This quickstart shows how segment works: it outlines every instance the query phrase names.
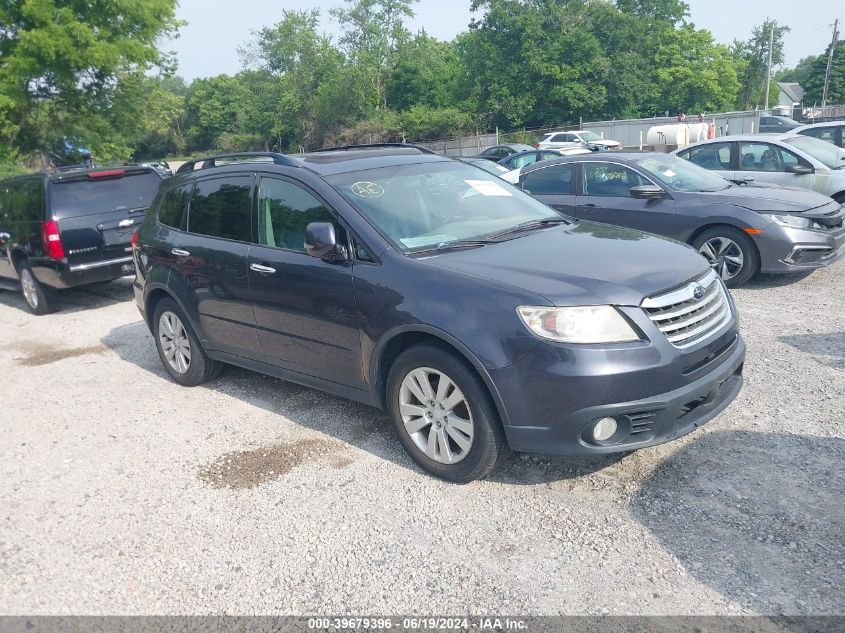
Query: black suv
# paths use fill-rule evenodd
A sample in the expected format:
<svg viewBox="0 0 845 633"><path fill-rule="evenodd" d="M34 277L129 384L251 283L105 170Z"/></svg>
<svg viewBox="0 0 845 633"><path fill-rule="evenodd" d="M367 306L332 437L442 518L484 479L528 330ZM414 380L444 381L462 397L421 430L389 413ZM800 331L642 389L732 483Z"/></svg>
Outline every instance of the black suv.
<svg viewBox="0 0 845 633"><path fill-rule="evenodd" d="M113 280L133 272L130 238L142 221L162 179L152 167L122 166L115 168L73 168L12 178L0 182L0 288L21 290L32 313L44 315L56 308L56 290Z"/></svg>
<svg viewBox="0 0 845 633"><path fill-rule="evenodd" d="M723 283L697 252L672 240L611 226L571 221L485 170L411 146L350 147L295 156L256 154L211 157L187 163L165 183L135 241L135 296L167 372L179 384L195 386L214 377L224 362L276 376L386 409L401 443L417 463L435 475L460 483L487 475L512 449L532 452L596 454L627 451L664 442L690 432L722 411L740 391L745 350L732 301Z"/></svg>

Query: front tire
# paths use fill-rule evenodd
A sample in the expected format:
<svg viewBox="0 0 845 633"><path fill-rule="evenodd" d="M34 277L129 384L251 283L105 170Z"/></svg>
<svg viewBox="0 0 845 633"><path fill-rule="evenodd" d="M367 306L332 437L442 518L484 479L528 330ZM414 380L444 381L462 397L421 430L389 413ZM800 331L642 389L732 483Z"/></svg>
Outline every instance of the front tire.
<svg viewBox="0 0 845 633"><path fill-rule="evenodd" d="M34 315L45 315L54 312L57 306L55 291L46 287L37 280L28 261L25 260L20 263L19 272L22 294L29 309Z"/></svg>
<svg viewBox="0 0 845 633"><path fill-rule="evenodd" d="M159 355L164 367L173 380L181 385L191 387L201 385L216 376L221 368L221 364L208 357L180 307L172 299L163 299L157 304L153 317L153 334Z"/></svg>
<svg viewBox="0 0 845 633"><path fill-rule="evenodd" d="M717 226L706 230L702 233L692 242L692 246L704 256L729 288L735 288L743 285L751 279L758 271L760 267L760 257L755 245L749 236L738 229L728 226Z"/></svg>
<svg viewBox="0 0 845 633"><path fill-rule="evenodd" d="M408 349L400 354L391 367L387 382L387 407L395 433L413 460L430 474L455 483L466 483L485 477L510 454L498 414L488 390L476 373L461 359L440 347L420 345Z"/></svg>

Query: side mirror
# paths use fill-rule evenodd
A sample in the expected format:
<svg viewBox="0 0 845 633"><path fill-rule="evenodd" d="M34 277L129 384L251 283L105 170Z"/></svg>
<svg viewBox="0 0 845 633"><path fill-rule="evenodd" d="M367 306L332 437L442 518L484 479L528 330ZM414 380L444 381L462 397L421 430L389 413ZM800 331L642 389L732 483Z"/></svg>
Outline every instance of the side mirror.
<svg viewBox="0 0 845 633"><path fill-rule="evenodd" d="M660 187L653 185L642 185L633 187L629 190L631 198L649 200L661 199L665 197L664 191Z"/></svg>
<svg viewBox="0 0 845 633"><path fill-rule="evenodd" d="M345 248L337 242L334 226L330 223L326 222L314 222L308 224L306 228L304 244L306 253L311 256L328 261L337 262L345 261L349 258Z"/></svg>
<svg viewBox="0 0 845 633"><path fill-rule="evenodd" d="M790 165L785 167L785 171L788 173L803 175L815 173L813 167L807 165L801 164L796 165Z"/></svg>

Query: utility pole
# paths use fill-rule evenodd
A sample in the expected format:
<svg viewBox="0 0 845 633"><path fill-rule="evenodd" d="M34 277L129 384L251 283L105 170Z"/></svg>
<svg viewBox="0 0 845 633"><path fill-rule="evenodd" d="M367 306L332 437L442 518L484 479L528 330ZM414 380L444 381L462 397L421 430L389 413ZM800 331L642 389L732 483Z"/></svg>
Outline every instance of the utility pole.
<svg viewBox="0 0 845 633"><path fill-rule="evenodd" d="M768 112L769 106L769 98L771 75L772 56L774 23L771 25L770 32L767 71L764 107L764 111Z"/></svg>
<svg viewBox="0 0 845 633"><path fill-rule="evenodd" d="M838 19L836 19L833 28L833 36L829 52L825 76L822 101L822 107L826 106L831 73L835 46L838 40Z"/></svg>

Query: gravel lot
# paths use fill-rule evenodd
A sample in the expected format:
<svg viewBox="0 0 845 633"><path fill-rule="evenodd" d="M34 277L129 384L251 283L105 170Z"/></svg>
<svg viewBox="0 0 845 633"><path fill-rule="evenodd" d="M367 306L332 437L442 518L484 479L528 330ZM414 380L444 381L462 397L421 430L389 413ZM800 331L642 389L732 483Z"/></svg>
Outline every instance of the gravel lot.
<svg viewBox="0 0 845 633"><path fill-rule="evenodd" d="M204 388L183 389L167 378L132 300L129 281L64 294L63 311L46 317L29 316L19 295L0 291L0 374L3 406L0 423L0 611L5 614L439 614L740 614L845 614L845 430L845 261L801 279L765 277L736 292L748 349L745 388L732 406L706 427L677 442L617 458L588 461L520 455L492 479L461 487L434 480L416 469L391 436L383 413L315 391L233 368Z"/></svg>

